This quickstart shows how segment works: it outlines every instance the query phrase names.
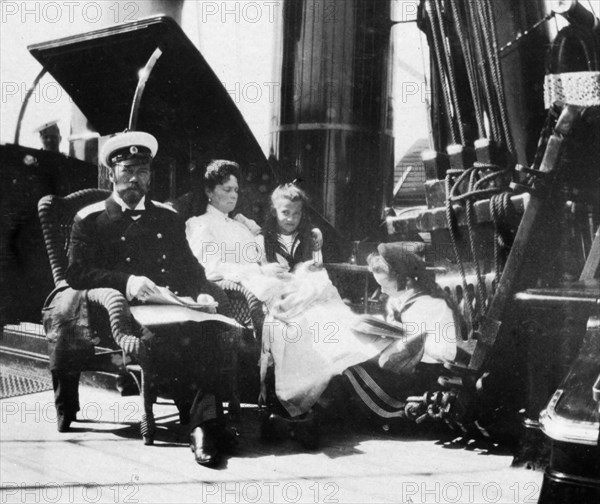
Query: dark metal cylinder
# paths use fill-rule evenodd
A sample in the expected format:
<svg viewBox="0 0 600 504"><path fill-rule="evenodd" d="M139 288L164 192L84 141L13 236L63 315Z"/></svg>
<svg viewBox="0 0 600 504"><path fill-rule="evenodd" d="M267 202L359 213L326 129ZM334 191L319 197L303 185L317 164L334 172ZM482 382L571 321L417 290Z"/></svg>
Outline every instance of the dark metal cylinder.
<svg viewBox="0 0 600 504"><path fill-rule="evenodd" d="M550 42L547 24L543 24L538 28L533 30L526 36L522 38L511 48L501 53L500 58L503 84L505 88L507 113L518 162L526 166L531 162L546 115L543 102L543 89L546 54ZM512 0L492 1L496 20L495 27L500 47L504 46L515 39L517 35L529 29L546 14L544 0L535 0L524 2Z"/></svg>
<svg viewBox="0 0 600 504"><path fill-rule="evenodd" d="M272 151L278 163L280 180L285 182L300 177L316 209L347 239L358 240L379 235L378 227L382 220L382 213L391 196L393 171L393 147L391 94L390 3L386 1L358 0L285 0L277 36L279 60L276 64L276 82L281 84L280 100L274 104L272 139Z"/></svg>

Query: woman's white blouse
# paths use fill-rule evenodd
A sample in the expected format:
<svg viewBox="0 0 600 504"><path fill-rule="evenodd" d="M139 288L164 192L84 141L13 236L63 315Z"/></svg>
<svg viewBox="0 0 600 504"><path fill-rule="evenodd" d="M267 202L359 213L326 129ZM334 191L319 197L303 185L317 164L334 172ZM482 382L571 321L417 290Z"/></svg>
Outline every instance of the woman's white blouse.
<svg viewBox="0 0 600 504"><path fill-rule="evenodd" d="M256 236L243 224L231 218L211 205L208 205L206 213L200 216L191 218L186 221L186 235L192 251L198 260L204 266L208 280L213 281L223 279L239 282L249 272L259 272L259 265L263 260L264 255L263 248L260 238Z"/></svg>

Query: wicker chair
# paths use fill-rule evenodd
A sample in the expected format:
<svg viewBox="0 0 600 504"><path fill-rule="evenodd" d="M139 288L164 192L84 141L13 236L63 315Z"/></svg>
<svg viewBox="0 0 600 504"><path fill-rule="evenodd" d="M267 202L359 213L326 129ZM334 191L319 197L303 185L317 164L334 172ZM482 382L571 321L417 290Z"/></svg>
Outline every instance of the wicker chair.
<svg viewBox="0 0 600 504"><path fill-rule="evenodd" d="M216 282L227 294L232 306L234 318L245 327L253 330L257 339L260 339L265 316L263 308L263 303L256 298L253 293L242 285L228 280L222 280Z"/></svg>
<svg viewBox="0 0 600 504"><path fill-rule="evenodd" d="M66 284L65 271L68 263L67 254L73 220L77 212L84 207L109 197L110 191L97 189L85 189L63 197L52 195L43 196L38 204L38 212L55 285L60 286ZM92 309L103 309L107 312L112 340L118 344L125 356L136 356L139 351L140 340L126 299L118 290L107 288L98 288L88 290L88 300ZM145 444L152 444L155 426L152 410L155 399L151 395L151 388L148 384L143 371L132 363L127 370L133 374L139 369L139 378L135 376L143 402L144 412L141 424L141 430ZM100 335L106 340L106 335Z"/></svg>
<svg viewBox="0 0 600 504"><path fill-rule="evenodd" d="M155 422L153 412L153 405L156 401L158 393L158 384L149 377L154 376L146 366L135 362L140 350L139 327L131 315L128 302L119 291L107 288L88 289L88 300L92 309L105 310L110 324L110 335L104 335L105 339L112 339L124 354L124 361L134 359L134 361L126 365L126 369L136 381L142 398L144 411L140 427L145 444L152 444L155 432ZM104 200L110 195L109 191L97 189L85 189L71 194L65 197L50 195L43 197L38 204L38 212L55 285L58 286L66 284L65 271L68 263L67 254L72 224L76 213L82 208L93 203ZM233 360L226 369L231 378L232 396L230 408L239 409L239 400L237 390L237 358L235 350Z"/></svg>

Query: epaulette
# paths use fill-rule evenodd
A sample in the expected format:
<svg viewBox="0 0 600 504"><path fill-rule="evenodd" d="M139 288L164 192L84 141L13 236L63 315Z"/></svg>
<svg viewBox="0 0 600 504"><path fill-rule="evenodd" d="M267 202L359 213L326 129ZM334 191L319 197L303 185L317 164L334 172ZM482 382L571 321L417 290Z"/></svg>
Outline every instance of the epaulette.
<svg viewBox="0 0 600 504"><path fill-rule="evenodd" d="M93 213L101 212L105 210L105 201L104 200L97 202L87 206L81 209L77 214L79 218L83 219L92 214Z"/></svg>
<svg viewBox="0 0 600 504"><path fill-rule="evenodd" d="M177 213L177 211L170 205L152 200L152 202L156 207L160 208L167 209L175 213Z"/></svg>

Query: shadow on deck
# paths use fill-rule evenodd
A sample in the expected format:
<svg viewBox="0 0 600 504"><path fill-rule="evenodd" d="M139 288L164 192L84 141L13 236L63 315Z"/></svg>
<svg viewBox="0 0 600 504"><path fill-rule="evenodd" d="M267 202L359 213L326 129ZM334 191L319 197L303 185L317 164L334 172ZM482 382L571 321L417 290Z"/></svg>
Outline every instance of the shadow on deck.
<svg viewBox="0 0 600 504"><path fill-rule="evenodd" d="M121 397L116 392L81 386L81 411L71 433L57 433L52 391L1 399L2 428L0 435L2 457L0 499L4 502L317 502L357 503L372 502L465 502L536 502L543 473L511 467L512 455L501 446L481 441L465 441L445 431L428 431L414 427L382 429L351 428L346 424L332 424L323 428L319 450L306 452L293 440L264 444L259 439L259 413L256 407L244 406L239 422L232 424L240 431L239 444L217 470L197 466L187 445L187 432L179 426L176 408L169 402L160 402L155 408L159 427L154 446L143 446L138 430L141 408L139 397Z"/></svg>

